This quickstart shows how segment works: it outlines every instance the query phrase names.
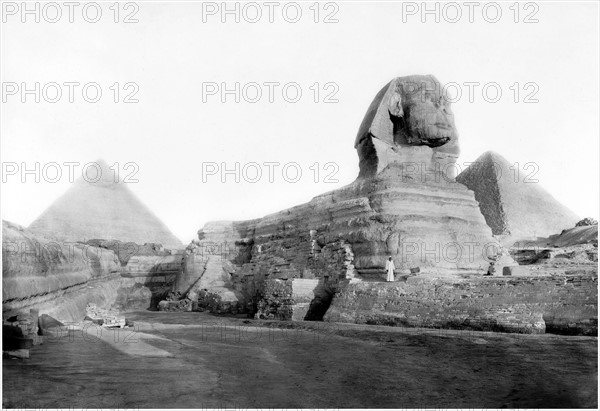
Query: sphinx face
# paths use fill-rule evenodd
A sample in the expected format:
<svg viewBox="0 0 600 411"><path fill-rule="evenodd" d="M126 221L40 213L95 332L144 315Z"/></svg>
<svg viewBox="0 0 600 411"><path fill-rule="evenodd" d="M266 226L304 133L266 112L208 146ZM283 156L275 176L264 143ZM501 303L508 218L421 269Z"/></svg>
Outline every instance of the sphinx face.
<svg viewBox="0 0 600 411"><path fill-rule="evenodd" d="M396 143L412 145L425 145L431 147L439 147L457 139L458 134L455 127L453 114L450 107L450 103L444 94L441 84L431 76L420 76L402 82L398 85L402 100L402 116L394 120L394 139Z"/></svg>

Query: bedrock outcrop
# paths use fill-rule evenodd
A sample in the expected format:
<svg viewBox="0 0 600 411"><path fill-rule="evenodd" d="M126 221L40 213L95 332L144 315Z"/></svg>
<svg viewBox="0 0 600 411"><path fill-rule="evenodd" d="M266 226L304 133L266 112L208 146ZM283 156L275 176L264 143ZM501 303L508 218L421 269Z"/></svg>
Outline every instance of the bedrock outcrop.
<svg viewBox="0 0 600 411"><path fill-rule="evenodd" d="M30 308L38 308L40 312L69 321L84 313L87 302L92 301L98 304L102 304L116 293L117 281L120 277L118 260L113 252L77 243L69 244L68 248L55 242L32 235L29 231L11 223L3 222L3 317L19 312L28 312Z"/></svg>
<svg viewBox="0 0 600 411"><path fill-rule="evenodd" d="M20 226L3 221L2 233L3 239L2 253L3 259L3 318L29 313L31 309L63 321L80 321L84 318L86 305L90 302L102 308L134 309L151 308L170 290L177 274L181 269L182 255L142 255L149 253L143 246L139 247L142 251L139 257L135 252L124 261L122 252L116 249L114 241L111 247L106 247L106 242L101 241L95 245L73 242L60 242L39 236Z"/></svg>

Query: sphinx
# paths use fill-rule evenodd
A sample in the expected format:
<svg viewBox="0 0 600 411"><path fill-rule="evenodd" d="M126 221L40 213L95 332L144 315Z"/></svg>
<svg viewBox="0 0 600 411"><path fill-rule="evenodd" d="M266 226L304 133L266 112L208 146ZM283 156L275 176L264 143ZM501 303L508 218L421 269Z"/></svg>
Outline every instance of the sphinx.
<svg viewBox="0 0 600 411"><path fill-rule="evenodd" d="M502 248L484 219L472 191L454 179L454 166L459 154L458 136L449 102L443 95L439 81L432 76L408 76L395 78L379 91L368 108L358 132L354 145L359 157L359 175L353 183L316 197L307 203L253 220L208 222L198 233L198 239L188 247L183 270L174 290L194 297L203 292L212 292L220 295L220 300L235 304L246 304L255 292L260 292L266 280L291 279L334 281L383 280L385 264L391 255L397 275L441 276L484 275L493 260L498 268L515 264ZM225 245L228 251L225 255L214 255L208 251Z"/></svg>

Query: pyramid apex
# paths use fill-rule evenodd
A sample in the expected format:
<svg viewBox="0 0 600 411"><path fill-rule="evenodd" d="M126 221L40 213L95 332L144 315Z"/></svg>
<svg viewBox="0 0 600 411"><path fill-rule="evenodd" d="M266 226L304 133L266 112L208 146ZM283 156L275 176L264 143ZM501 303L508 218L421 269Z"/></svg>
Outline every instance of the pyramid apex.
<svg viewBox="0 0 600 411"><path fill-rule="evenodd" d="M478 157L477 161L480 162L493 162L503 164L509 164L508 160L501 155L497 153L494 151L488 150Z"/></svg>
<svg viewBox="0 0 600 411"><path fill-rule="evenodd" d="M499 154L493 151L486 151L478 157L476 160L469 164L467 168L463 170L457 178L457 181L462 182L461 180L465 178L469 175L473 173L480 173L484 169L488 169L491 167L500 170L500 173L511 168L511 163L505 158Z"/></svg>
<svg viewBox="0 0 600 411"><path fill-rule="evenodd" d="M87 184L110 185L117 185L121 183L120 178L115 178L115 169L110 166L104 159L99 158L99 159L85 163L84 175L78 179L77 184Z"/></svg>

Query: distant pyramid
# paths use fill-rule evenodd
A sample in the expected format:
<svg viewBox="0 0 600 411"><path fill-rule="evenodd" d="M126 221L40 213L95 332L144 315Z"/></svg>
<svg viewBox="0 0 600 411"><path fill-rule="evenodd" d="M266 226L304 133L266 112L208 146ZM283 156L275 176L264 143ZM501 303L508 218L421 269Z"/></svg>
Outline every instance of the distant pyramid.
<svg viewBox="0 0 600 411"><path fill-rule="evenodd" d="M574 227L579 219L577 215L560 203L537 183L532 181L536 179L531 174L531 170L525 171L519 167L518 175L514 166L501 156L491 151L483 154L457 177L456 181L465 185L474 192L475 198L479 203L480 209L492 231L494 235L506 236L516 240L540 237L546 237L552 234L560 233L564 229Z"/></svg>
<svg viewBox="0 0 600 411"><path fill-rule="evenodd" d="M104 161L100 160L95 162L103 172L97 182L92 181L97 179L94 168L89 168L87 181L81 178L74 182L71 188L46 209L28 228L32 231L53 239L73 241L86 241L92 239L118 240L140 244L149 243L159 243L167 248L176 249L183 248L181 241L174 236L162 221L157 218L129 189L120 177L118 182L114 182L114 173Z"/></svg>

